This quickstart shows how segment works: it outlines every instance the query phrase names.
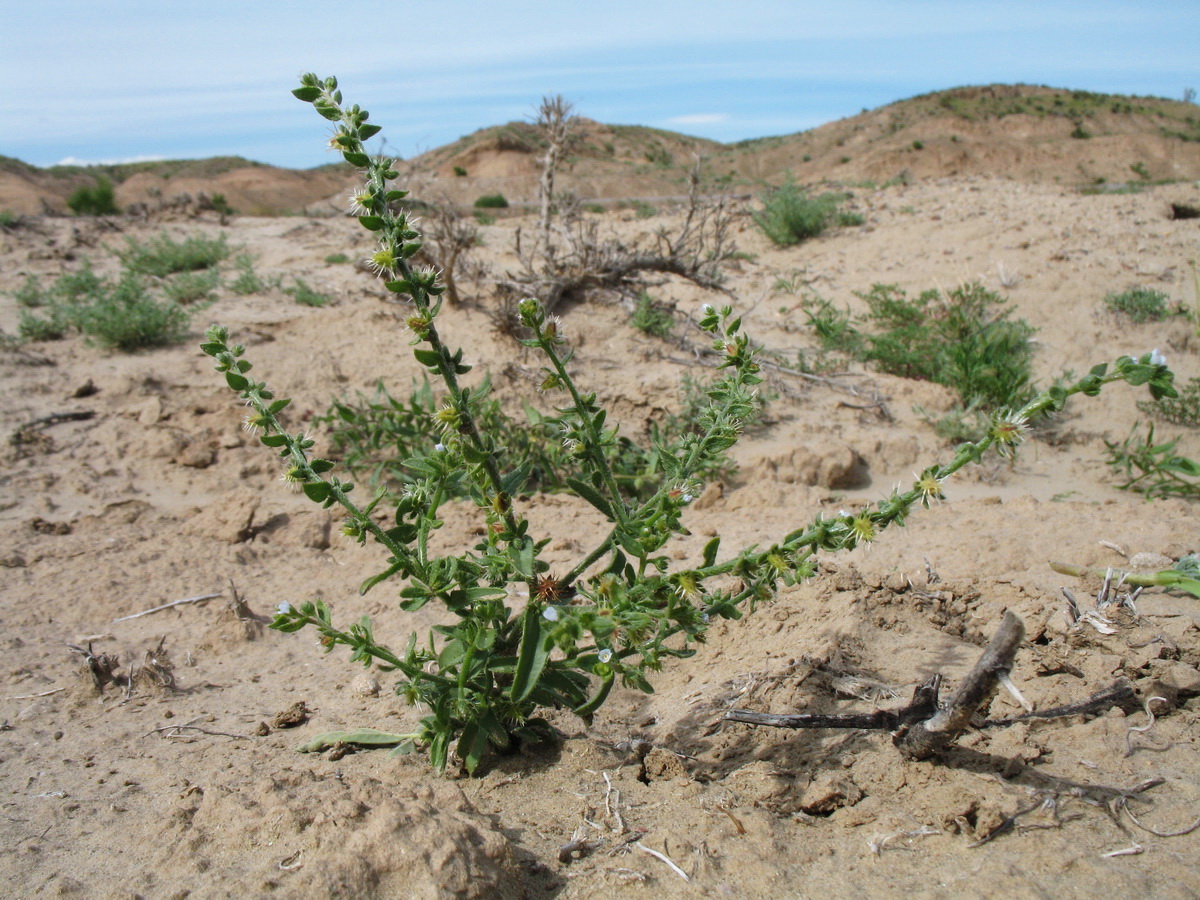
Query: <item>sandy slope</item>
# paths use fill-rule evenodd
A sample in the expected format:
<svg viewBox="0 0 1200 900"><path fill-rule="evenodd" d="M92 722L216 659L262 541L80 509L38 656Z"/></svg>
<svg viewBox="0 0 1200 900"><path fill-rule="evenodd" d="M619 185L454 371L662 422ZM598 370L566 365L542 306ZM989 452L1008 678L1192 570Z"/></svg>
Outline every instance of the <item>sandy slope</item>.
<svg viewBox="0 0 1200 900"><path fill-rule="evenodd" d="M1151 590L1115 635L1066 628L1060 587L1092 591L1051 571L1048 558L1100 566L1123 563L1102 541L1172 557L1200 550L1195 504L1144 501L1112 489L1101 440L1123 437L1141 398L1122 386L1075 404L1047 440L1031 444L1013 467L990 465L948 486L949 500L868 548L829 559L821 576L735 623L718 624L696 658L666 668L652 697L619 691L588 728L568 714L551 714L565 740L542 755L500 759L479 779L434 778L421 760L367 752L333 760L292 751L306 737L354 724L401 730L416 719L378 673L379 693L341 655L323 656L309 634L280 635L230 612L231 584L259 617L281 601L324 596L343 622L367 612L397 643L436 614L402 615L387 587L360 598L354 587L378 566L378 556L342 541L326 516L280 485L273 456L239 429L241 410L194 346L209 318L229 324L261 374L294 402L295 419L324 411L331 396L385 380L401 391L416 375L398 308L364 274L320 262L329 253L363 254L367 238L353 222L291 218L119 226L127 234L223 232L258 253L260 272L297 274L337 299L328 309L301 308L282 295L224 296L196 320L196 340L177 348L124 357L72 339L0 354L0 421L5 435L43 415L88 409L95 417L46 427L47 442L10 454L0 472L0 605L5 626L0 745L4 830L0 870L10 896L562 897L1047 896L1195 896L1200 834L1159 838L1106 811L1098 785L1131 787L1155 775L1166 781L1129 805L1142 822L1166 832L1200 816L1197 712L1200 600ZM798 272L839 305L879 280L917 290L977 278L995 288L1001 267L1020 279L1008 292L1019 314L1037 326L1039 378L1159 346L1184 380L1200 374L1200 347L1182 319L1135 327L1101 312L1105 292L1145 283L1193 304L1187 262L1200 243L1196 222L1167 220L1168 201L1196 203L1200 190L1185 183L1137 195L1083 196L1063 188L964 178L857 194L869 224L784 251L771 247L747 222L738 245L753 256L730 280L750 333L776 350L812 347L796 298L773 287ZM777 380L765 422L737 448L740 473L692 508L675 558L692 559L715 532L731 547L776 538L813 515L877 497L947 451L911 407L940 408L950 399L939 387L862 374L840 380L857 394L795 379ZM886 685L903 699L934 670L956 681L1008 608L1024 616L1030 633L1013 677L1039 708L1084 698L1125 674L1145 693L1167 693L1171 710L1127 753L1128 728L1146 723L1142 712L978 731L944 762L903 762L884 734L753 730L720 722L730 706L777 712L871 710L873 699L848 697L846 676ZM563 310L581 381L594 385L631 434L674 405L679 376L696 371L685 352L632 330L620 305L601 298ZM27 274L55 275L122 237L88 222L44 220L0 243L0 292L15 290ZM444 329L494 381L505 401L539 400L524 374L535 362L494 330L483 289L476 304L446 313ZM178 687L98 694L66 645L89 643L129 664L165 642ZM586 551L600 524L592 508L557 495L523 501L536 533L555 535L550 561L561 566ZM503 271L516 219L485 228L484 261ZM468 541L476 522L466 506L447 513L443 541ZM112 620L174 599L215 591L223 597L123 622ZM315 714L296 729L259 728L301 699ZM669 283L656 293L678 303L681 319L709 297ZM1008 815L1045 803L1014 831L973 846ZM562 861L558 849L577 833L597 845L586 858ZM636 846L637 839L680 865L690 884ZM15 331L16 304L0 298L0 328ZM667 222L611 217L625 234ZM1190 431L1179 451L1200 457L1200 435ZM1141 855L1102 856L1137 844ZM992 715L1018 711L1002 697ZM90 378L98 393L72 397Z"/></svg>

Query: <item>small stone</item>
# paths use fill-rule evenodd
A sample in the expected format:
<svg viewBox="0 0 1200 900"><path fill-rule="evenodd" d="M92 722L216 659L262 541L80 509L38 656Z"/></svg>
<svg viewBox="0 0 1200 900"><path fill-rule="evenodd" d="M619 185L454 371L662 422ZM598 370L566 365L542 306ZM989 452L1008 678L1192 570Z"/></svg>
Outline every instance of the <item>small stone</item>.
<svg viewBox="0 0 1200 900"><path fill-rule="evenodd" d="M375 697L379 695L381 691L381 684L373 677L366 674L361 674L354 679L350 687L352 693L356 696L364 698Z"/></svg>

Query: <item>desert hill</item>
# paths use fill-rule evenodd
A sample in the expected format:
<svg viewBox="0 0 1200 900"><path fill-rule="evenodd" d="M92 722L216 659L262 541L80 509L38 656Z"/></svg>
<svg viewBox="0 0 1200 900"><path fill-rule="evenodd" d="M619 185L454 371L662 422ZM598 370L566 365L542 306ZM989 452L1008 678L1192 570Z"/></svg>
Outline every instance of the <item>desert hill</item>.
<svg viewBox="0 0 1200 900"><path fill-rule="evenodd" d="M977 175L1093 187L1200 179L1200 107L1192 103L1024 85L960 87L903 100L799 133L724 144L655 128L604 124L580 117L576 145L558 186L590 202L676 196L684 192L688 171L699 156L711 181L721 189L748 192L791 175L803 183L905 180ZM335 196L352 185L354 176L346 166L333 165L307 170L288 170L233 157L203 160L154 162L112 166L35 168L15 159L0 158L0 209L26 214L65 211L70 193L102 176L113 181L118 206L147 205L150 209L218 193L231 208L248 215L331 212L342 204ZM485 128L407 161L405 178L418 198L469 206L481 195L500 193L514 206L535 201L541 137L528 121Z"/></svg>

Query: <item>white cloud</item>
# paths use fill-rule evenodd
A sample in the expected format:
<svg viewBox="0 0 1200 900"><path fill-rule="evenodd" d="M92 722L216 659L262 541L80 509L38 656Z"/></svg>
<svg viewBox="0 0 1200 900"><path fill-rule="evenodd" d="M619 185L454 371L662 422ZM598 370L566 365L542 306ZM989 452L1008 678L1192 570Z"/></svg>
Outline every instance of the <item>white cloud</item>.
<svg viewBox="0 0 1200 900"><path fill-rule="evenodd" d="M86 160L71 156L62 159L55 165L66 166L114 165L161 161L167 158L161 155L140 155L136 156L98 160Z"/></svg>

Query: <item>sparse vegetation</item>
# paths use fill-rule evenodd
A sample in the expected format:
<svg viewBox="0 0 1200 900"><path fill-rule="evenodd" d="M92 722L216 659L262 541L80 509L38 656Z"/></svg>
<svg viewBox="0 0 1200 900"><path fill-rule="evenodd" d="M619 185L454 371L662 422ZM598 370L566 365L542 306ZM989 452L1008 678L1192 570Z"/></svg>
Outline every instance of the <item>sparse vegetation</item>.
<svg viewBox="0 0 1200 900"><path fill-rule="evenodd" d="M297 304L310 307L323 307L329 304L331 297L327 294L315 290L299 277L294 277L292 287L283 288L283 292L293 297Z"/></svg>
<svg viewBox="0 0 1200 900"><path fill-rule="evenodd" d="M115 204L113 184L107 177L101 176L95 179L94 185L78 187L67 199L67 206L78 215L87 215L96 216L117 214L119 211Z"/></svg>
<svg viewBox="0 0 1200 900"><path fill-rule="evenodd" d="M1105 441L1108 455L1107 463L1122 481L1117 487L1143 494L1148 498L1166 498L1171 497L1192 500L1200 500L1200 463L1174 453L1180 438L1155 444L1155 433L1153 424L1147 426L1146 433L1142 436L1140 423L1135 425L1124 441L1120 443Z"/></svg>
<svg viewBox="0 0 1200 900"><path fill-rule="evenodd" d="M646 291L641 291L638 297L630 321L633 326L650 335L664 339L668 338L675 325L674 317L668 308L656 302Z"/></svg>
<svg viewBox="0 0 1200 900"><path fill-rule="evenodd" d="M324 258L324 263L332 265L338 265L350 262L350 257L346 254L341 252L328 255Z"/></svg>
<svg viewBox="0 0 1200 900"><path fill-rule="evenodd" d="M1110 293L1104 299L1105 306L1110 310L1126 317L1135 324L1162 320L1170 314L1167 305L1168 298L1166 294L1153 288L1137 287L1118 293Z"/></svg>
<svg viewBox="0 0 1200 900"><path fill-rule="evenodd" d="M1098 365L1076 383L1045 391L1020 407L996 411L982 439L958 446L949 462L924 468L913 483L851 513L818 514L773 544L723 551L715 534L692 564L673 557L667 543L684 532L683 514L702 486L704 467L732 447L755 410L760 375L755 349L731 307L704 307L700 321L723 375L708 385L691 430L653 457L663 475L632 501L617 479L622 444L593 393L578 390L563 325L541 302L527 296L516 304L526 346L544 361L542 391L557 395L555 439L580 467L566 486L607 521L593 548L553 570L542 554L551 541L534 536L520 499L531 470L511 459L505 435L480 428L484 393L459 381L470 369L461 350L445 345L437 322L444 286L435 270L415 266L392 249L420 241L408 213L392 209L391 160L367 156L361 142L378 131L361 107L344 107L336 81L309 74L294 93L335 125L335 137L347 161L361 170L370 195L362 222L379 240L373 257L389 291L410 298L415 360L443 381L445 399L431 418L440 430L437 444L420 446L405 462L412 482L395 501L395 514L376 515L381 496L361 507L349 497L353 486L334 474L335 463L312 456L313 438L287 430L279 417L290 403L267 388L223 326L211 327L201 348L250 411L247 424L286 465L284 476L316 504L345 509L344 535L360 544L379 543L386 557L383 570L362 584L363 592L394 578L403 610L414 612L432 603L446 608L442 623L395 651L377 639L369 618L338 628L327 602L281 603L271 626L286 633L314 629L325 649L346 645L356 662L384 665L399 676L398 692L421 710L422 720L404 734L372 733L368 743L396 745L400 753L425 748L435 769L444 770L455 752L468 773L476 773L487 755L546 739L549 725L536 715L541 707L568 709L587 719L603 705L617 681L649 693L651 676L671 657L692 655L712 620L738 618L781 590L815 575L816 555L868 544L916 509L942 497L943 481L993 448L1008 456L1022 443L1030 422L1063 407L1073 393L1093 395L1115 380L1149 386L1154 398L1173 395L1172 374L1160 358L1121 356L1112 367ZM933 298L909 304L891 288L879 300L877 317L939 330L958 308L980 311L984 326L1003 321L981 289L965 288L933 309ZM935 732L941 716L935 690L926 712L913 718L911 756L922 760L954 739L983 701L953 703L955 731L939 738ZM465 489L479 518L476 545L443 547L436 539L445 500ZM1011 612L988 651L1006 673L1025 629ZM314 751L354 737L320 735L305 747ZM989 682L979 693L987 699L997 686Z"/></svg>
<svg viewBox="0 0 1200 900"><path fill-rule="evenodd" d="M473 206L478 209L493 209L506 208L510 205L507 200L502 194L497 193L495 194L483 195L476 199Z"/></svg>
<svg viewBox="0 0 1200 900"><path fill-rule="evenodd" d="M1171 398L1166 397L1155 400L1137 402L1138 409L1156 419L1177 425L1195 428L1200 426L1200 378L1193 377L1183 386L1178 388L1179 397Z"/></svg>
<svg viewBox="0 0 1200 900"><path fill-rule="evenodd" d="M845 194L829 192L814 197L795 184L790 177L780 186L759 196L764 208L752 213L753 220L774 243L781 246L791 246L820 235L829 227L859 225L864 220L856 214L843 212L840 208L847 198Z"/></svg>
<svg viewBox="0 0 1200 900"><path fill-rule="evenodd" d="M231 252L224 235L214 239L199 234L188 237L181 242L174 241L169 235L163 233L143 243L127 237L125 249L117 251L117 255L127 270L135 273L163 277L177 273L211 268L216 266L227 258Z"/></svg>

